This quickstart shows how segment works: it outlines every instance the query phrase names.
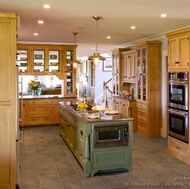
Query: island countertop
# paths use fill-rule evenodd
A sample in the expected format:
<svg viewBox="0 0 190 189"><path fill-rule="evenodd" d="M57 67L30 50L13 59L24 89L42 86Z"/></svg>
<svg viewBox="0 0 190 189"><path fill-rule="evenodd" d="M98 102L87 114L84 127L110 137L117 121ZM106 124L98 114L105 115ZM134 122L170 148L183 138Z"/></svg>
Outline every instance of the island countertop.
<svg viewBox="0 0 190 189"><path fill-rule="evenodd" d="M105 108L101 108L101 110L93 112L94 111L89 111L85 112L75 111L74 109L70 108L70 103L63 102L59 102L60 106L61 107L65 108L72 114L81 120L82 122L87 123L104 122L109 122L126 121L124 120L129 121L133 120L133 118L122 115L124 114L119 113L110 115L106 114L105 115L106 106ZM98 118L89 118L89 115L93 113L94 115L94 113L98 115L98 114L100 115L96 117Z"/></svg>

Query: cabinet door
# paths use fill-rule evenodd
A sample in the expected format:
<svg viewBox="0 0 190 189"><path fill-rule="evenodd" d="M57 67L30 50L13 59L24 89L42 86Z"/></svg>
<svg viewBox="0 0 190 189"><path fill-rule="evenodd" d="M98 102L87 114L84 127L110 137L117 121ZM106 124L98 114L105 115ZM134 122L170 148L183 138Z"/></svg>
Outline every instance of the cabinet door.
<svg viewBox="0 0 190 189"><path fill-rule="evenodd" d="M45 73L45 68L46 70L45 63L45 50L42 48L38 47L37 49L37 47L34 49L32 49L32 72L35 73Z"/></svg>
<svg viewBox="0 0 190 189"><path fill-rule="evenodd" d="M65 72L64 77L64 96L68 97L69 95L69 97L76 96L76 69L73 68L73 64L70 62L73 60L75 51L74 50L74 45L73 47L67 48L65 49L64 54L66 61L64 68Z"/></svg>
<svg viewBox="0 0 190 189"><path fill-rule="evenodd" d="M189 35L187 34L185 35L183 35L179 37L179 57L180 67L187 68L189 67L189 53L190 55L189 50Z"/></svg>
<svg viewBox="0 0 190 189"><path fill-rule="evenodd" d="M47 66L46 70L47 69L49 73L58 74L56 73L62 72L61 67L62 58L61 56L61 52L60 48L59 50L51 48L49 49L48 50L48 62Z"/></svg>
<svg viewBox="0 0 190 189"><path fill-rule="evenodd" d="M53 105L52 108L52 123L57 124L60 122L60 115L58 103L57 105Z"/></svg>
<svg viewBox="0 0 190 189"><path fill-rule="evenodd" d="M184 34L177 37L173 37L169 38L168 49L169 54L168 59L168 67L169 69L174 68L180 68L185 69L189 67L189 36L188 34Z"/></svg>
<svg viewBox="0 0 190 189"><path fill-rule="evenodd" d="M138 49L137 52L137 99L145 101L147 100L147 52L146 48L141 48L143 49Z"/></svg>
<svg viewBox="0 0 190 189"><path fill-rule="evenodd" d="M119 80L120 82L119 77L119 73L120 75L119 70L119 52L114 52L112 55L112 67L113 65L112 73L112 77L113 81L112 79L113 85L113 95L118 95L120 89L119 88Z"/></svg>
<svg viewBox="0 0 190 189"><path fill-rule="evenodd" d="M19 75L25 75L31 73L31 67L29 63L30 61L30 59L29 59L31 51L29 47L24 46L20 45L18 45L17 54L17 64L19 67Z"/></svg>
<svg viewBox="0 0 190 189"><path fill-rule="evenodd" d="M0 73L1 88L0 97L0 136L1 134L0 141L0 189L11 189L15 188L16 184L16 171L18 171L16 168L16 129L18 121L17 108L18 104L16 94L17 94L16 77L16 64L15 66L16 60L16 29L17 15L13 13L6 13L0 12L0 68L1 66Z"/></svg>
<svg viewBox="0 0 190 189"><path fill-rule="evenodd" d="M136 54L134 51L130 56L130 66L131 64L130 69L131 67L130 72L131 82L134 82L135 84L136 80Z"/></svg>

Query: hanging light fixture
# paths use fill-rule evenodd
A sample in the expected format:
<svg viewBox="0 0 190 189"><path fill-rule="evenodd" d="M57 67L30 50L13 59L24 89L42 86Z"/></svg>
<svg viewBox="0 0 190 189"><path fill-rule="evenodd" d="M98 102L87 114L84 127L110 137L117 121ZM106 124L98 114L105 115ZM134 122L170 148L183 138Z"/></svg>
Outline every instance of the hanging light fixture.
<svg viewBox="0 0 190 189"><path fill-rule="evenodd" d="M98 53L98 21L103 18L100 16L93 16L92 19L93 17L96 22L96 51L93 55L88 58L88 60L92 60L95 66L98 66L99 65L99 61L102 60L102 61L106 60L102 55L101 57L100 53Z"/></svg>
<svg viewBox="0 0 190 189"><path fill-rule="evenodd" d="M69 63L72 64L73 64L73 68L77 68L78 64L82 64L82 62L81 62L75 58L74 60ZM76 49L77 49L76 41L76 37L78 33L76 32L73 33L75 39L75 43ZM77 52L76 50L76 55L77 53Z"/></svg>

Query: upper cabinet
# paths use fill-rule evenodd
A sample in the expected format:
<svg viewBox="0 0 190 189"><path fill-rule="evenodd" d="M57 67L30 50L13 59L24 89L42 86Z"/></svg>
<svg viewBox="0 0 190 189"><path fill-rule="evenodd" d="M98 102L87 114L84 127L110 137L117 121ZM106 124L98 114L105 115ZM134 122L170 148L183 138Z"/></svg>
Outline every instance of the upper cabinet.
<svg viewBox="0 0 190 189"><path fill-rule="evenodd" d="M137 105L137 132L150 137L160 136L161 128L161 121L160 123L161 117L161 41L149 41L147 42L139 43L135 45L136 47L136 54L137 58L136 62L137 70L136 93L137 93L136 97Z"/></svg>
<svg viewBox="0 0 190 189"><path fill-rule="evenodd" d="M34 44L18 44L17 47L17 64L19 67L19 74L22 75L55 75L60 79L62 79L64 84L64 88L63 92L65 97L75 97L76 95L76 70L71 62L75 57L76 51L76 46L74 45L54 45Z"/></svg>
<svg viewBox="0 0 190 189"><path fill-rule="evenodd" d="M136 50L132 50L130 51L122 52L121 55L121 82L124 83L135 83L136 81Z"/></svg>
<svg viewBox="0 0 190 189"><path fill-rule="evenodd" d="M129 48L120 48L118 49L114 49L112 52L112 75L113 91L113 96L118 96L119 94L121 82L121 53L125 51L130 50Z"/></svg>
<svg viewBox="0 0 190 189"><path fill-rule="evenodd" d="M189 67L189 62L190 40L189 41L190 33L190 28L185 28L187 29L184 29L168 33L166 35L168 39L168 71L188 71Z"/></svg>
<svg viewBox="0 0 190 189"><path fill-rule="evenodd" d="M59 74L64 71L63 70L63 63L64 65L62 52L63 46L61 45L42 45L22 44L18 44L17 49L17 64L19 67L19 74L22 75L34 74L35 75L45 75L50 74L55 75Z"/></svg>

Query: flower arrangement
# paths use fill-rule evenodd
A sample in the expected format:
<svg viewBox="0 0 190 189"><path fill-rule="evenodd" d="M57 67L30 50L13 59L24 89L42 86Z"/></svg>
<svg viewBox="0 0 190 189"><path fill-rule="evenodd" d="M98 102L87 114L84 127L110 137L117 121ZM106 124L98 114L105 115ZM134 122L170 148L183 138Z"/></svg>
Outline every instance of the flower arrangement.
<svg viewBox="0 0 190 189"><path fill-rule="evenodd" d="M131 97L133 94L131 90L127 90L125 95L128 97Z"/></svg>
<svg viewBox="0 0 190 189"><path fill-rule="evenodd" d="M28 84L29 87L33 90L37 90L40 86L40 82L38 81L31 80Z"/></svg>
<svg viewBox="0 0 190 189"><path fill-rule="evenodd" d="M78 106L78 108L82 111L86 110L88 106L87 104L83 102L84 103L79 103Z"/></svg>

